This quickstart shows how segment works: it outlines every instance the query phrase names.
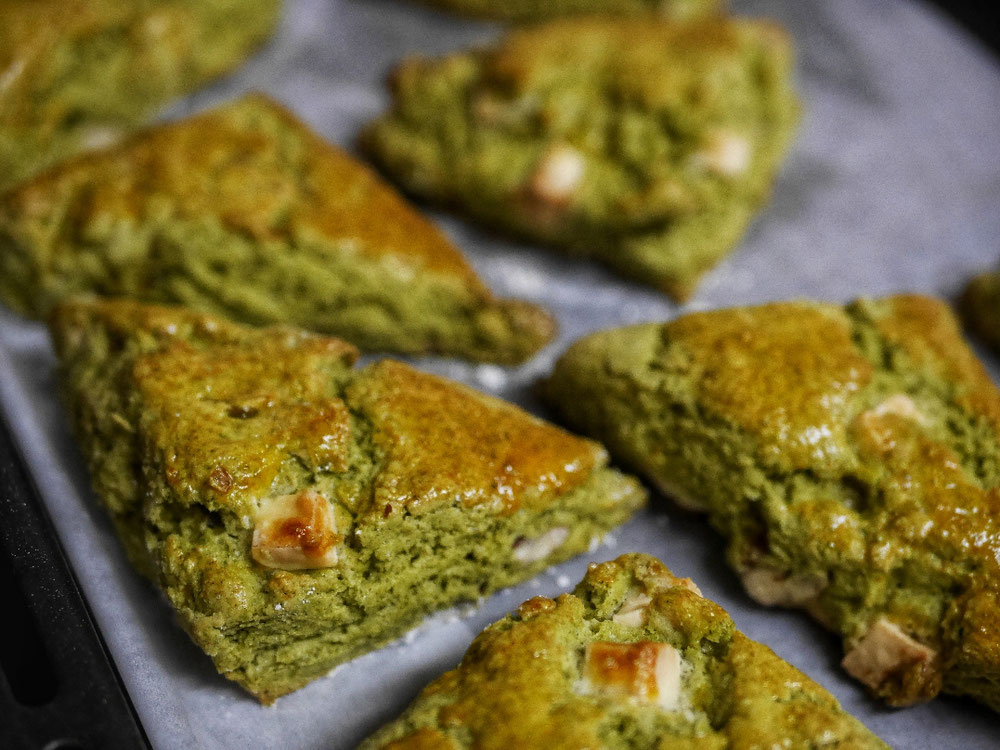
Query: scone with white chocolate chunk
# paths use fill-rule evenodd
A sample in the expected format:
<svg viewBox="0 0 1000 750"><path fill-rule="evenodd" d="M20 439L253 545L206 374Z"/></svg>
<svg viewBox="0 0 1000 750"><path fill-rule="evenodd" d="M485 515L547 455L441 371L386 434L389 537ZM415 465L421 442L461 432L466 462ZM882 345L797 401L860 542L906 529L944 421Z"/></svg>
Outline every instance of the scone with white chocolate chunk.
<svg viewBox="0 0 1000 750"><path fill-rule="evenodd" d="M657 18L624 19L584 17L515 30L494 46L432 59L407 59L393 75L394 108L367 128L361 142L387 173L414 194L458 208L485 223L576 254L596 258L622 274L650 284L682 300L690 295L701 276L736 245L769 192L797 125L799 105L791 83L792 53L788 36L772 23L721 18L681 24Z"/></svg>
<svg viewBox="0 0 1000 750"><path fill-rule="evenodd" d="M573 592L553 599L538 596L524 603L515 613L488 627L472 644L458 667L429 684L403 715L360 745L360 750L459 750L481 748L628 750L643 748L678 750L734 748L836 748L862 750L888 747L839 706L829 693L767 648L738 632L724 609L703 598L689 580L675 578L661 562L647 555L628 554L608 563L594 564Z"/></svg>
<svg viewBox="0 0 1000 750"><path fill-rule="evenodd" d="M129 301L71 301L56 308L51 324L66 402L96 487L134 564L163 589L186 630L214 661L219 671L266 702L300 687L344 661L396 638L429 612L522 581L552 563L586 550L592 540L626 519L645 499L639 482L606 467L607 455L599 445L569 434L499 400L387 359L354 371L355 350L350 344L288 328L253 329L184 309L147 306Z"/></svg>
<svg viewBox="0 0 1000 750"><path fill-rule="evenodd" d="M893 706L931 699L940 691L971 696L1000 711L1000 393L962 339L955 319L944 302L917 296L898 296L841 306L800 301L692 314L662 325L649 324L595 334L571 346L545 388L569 424L603 440L616 458L647 476L686 507L703 512L728 541L728 557L750 595L762 604L803 608L844 638L843 668Z"/></svg>

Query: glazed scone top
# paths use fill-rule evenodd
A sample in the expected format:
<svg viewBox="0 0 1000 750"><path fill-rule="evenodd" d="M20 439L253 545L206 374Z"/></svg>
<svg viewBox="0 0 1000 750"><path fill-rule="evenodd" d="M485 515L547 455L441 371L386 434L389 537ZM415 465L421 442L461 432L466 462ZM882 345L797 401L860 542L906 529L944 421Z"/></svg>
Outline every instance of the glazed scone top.
<svg viewBox="0 0 1000 750"><path fill-rule="evenodd" d="M751 308L737 308L684 316L664 328L664 340L687 357L698 401L760 438L762 451L776 464L822 471L825 465L842 472L854 462L848 443L848 427L857 394L877 379L878 364L859 347L857 324L866 322L865 310L869 310L872 333L883 337L887 347L903 350L912 364L952 384L956 402L1000 431L1000 399L985 370L962 340L953 320L939 302L927 298L898 296L881 305L860 308L857 315L831 305L784 303Z"/></svg>
<svg viewBox="0 0 1000 750"><path fill-rule="evenodd" d="M799 746L822 737L828 747L883 748L884 744L840 708L832 696L764 646L739 634L725 610L702 597L690 580L675 578L659 561L645 555L625 555L614 561L592 565L574 592L552 599L537 597L522 604L517 613L487 628L472 644L459 667L429 685L405 715L362 745L363 750L414 750L418 748L540 749L561 748L697 748Z"/></svg>
<svg viewBox="0 0 1000 750"><path fill-rule="evenodd" d="M783 303L691 314L661 326L649 325L597 334L572 347L566 359L586 360L590 351L624 372L637 337L656 341L656 371L669 382L672 396L691 403L706 423L731 423L750 443L766 471L806 472L823 480L851 475L884 488L886 508L856 508L849 497L831 498L829 523L821 536L848 554L861 554L866 547L858 521L881 515L885 534L904 547L933 541L944 561L970 557L996 573L1000 572L1000 424L1000 394L963 339L945 304L926 297L899 296L880 301L863 301L848 308L812 303ZM963 419L973 428L967 433L949 432Z"/></svg>
<svg viewBox="0 0 1000 750"><path fill-rule="evenodd" d="M385 360L369 368L348 387L345 399L370 420L375 429L375 439L388 459L376 482L374 499L376 512L387 513L390 506L414 514L429 511L454 493L461 493L465 508L485 504L499 513L510 514L522 507L538 509L582 483L594 468L607 462L607 454L598 444L572 435L499 400L487 398L461 385L419 372L399 362Z"/></svg>
<svg viewBox="0 0 1000 750"><path fill-rule="evenodd" d="M117 221L162 218L201 220L212 216L226 227L261 241L281 239L307 243L313 238L334 242L347 251L391 259L414 270L425 269L449 274L485 297L489 294L459 252L433 224L408 205L401 196L366 167L316 135L284 108L262 95L250 95L221 108L178 122L155 127L112 149L83 156L56 167L4 197L0 210L31 226L33 216L41 220L60 204L82 199L83 210L77 208L79 225L73 228L85 242L89 233L103 233Z"/></svg>
<svg viewBox="0 0 1000 750"><path fill-rule="evenodd" d="M58 308L53 320L56 348L62 358L73 358L81 344L80 331L98 324L113 338L132 339L121 358L141 409L141 425L131 425L142 436L181 502L252 518L262 498L294 489L288 471L329 472L336 476L331 488L334 498L362 524L374 524L394 513L422 514L458 499L463 507L483 506L503 515L522 507L540 509L583 482L608 459L600 445L565 432L503 402L388 360L355 372L349 368L356 358L355 348L338 340L282 328L251 329L194 312L121 301L67 303Z"/></svg>
<svg viewBox="0 0 1000 750"><path fill-rule="evenodd" d="M683 358L696 392L690 395L714 413L723 415L757 438L760 450L772 464L798 469L836 464L846 459L847 419L850 397L871 380L873 369L871 363L859 354L850 338L850 329L846 316L837 309L802 305L793 311L779 305L750 309L737 309L685 316L672 323L664 332L664 339L670 343L669 357Z"/></svg>

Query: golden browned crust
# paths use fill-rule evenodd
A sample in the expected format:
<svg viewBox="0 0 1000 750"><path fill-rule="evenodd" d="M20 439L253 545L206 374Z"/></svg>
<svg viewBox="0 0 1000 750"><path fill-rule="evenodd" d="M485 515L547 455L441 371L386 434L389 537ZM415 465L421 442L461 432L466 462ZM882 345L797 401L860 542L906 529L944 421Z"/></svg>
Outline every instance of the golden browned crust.
<svg viewBox="0 0 1000 750"><path fill-rule="evenodd" d="M373 439L386 458L385 475L378 480L374 510L383 514L389 506L415 515L429 511L454 492L461 493L466 508L488 503L505 515L524 507L534 509L580 484L607 455L598 445L557 428L499 400L487 398L463 386L410 368L399 362L385 360L366 369L346 390L346 401L365 412L374 427Z"/></svg>
<svg viewBox="0 0 1000 750"><path fill-rule="evenodd" d="M870 381L873 367L853 346L848 318L839 311L802 304L792 316L785 305L772 305L749 309L735 309L683 316L669 325L669 336L686 350L697 391L697 399L713 412L723 414L762 441L762 450L777 460L801 469L825 454L834 459L845 436L849 396ZM815 435L815 440L803 439L807 434Z"/></svg>
<svg viewBox="0 0 1000 750"><path fill-rule="evenodd" d="M225 226L263 241L293 234L307 240L311 234L355 244L353 250L375 257L393 255L412 259L415 266L453 275L484 295L488 294L463 257L442 232L405 202L395 189L383 182L373 171L314 133L282 105L257 93L222 108L146 130L110 150L88 153L60 165L3 198L0 209L25 220L50 214L55 203L80 190L87 196L75 209L117 219L145 220L155 213L160 196L168 201L175 219L217 216Z"/></svg>
<svg viewBox="0 0 1000 750"><path fill-rule="evenodd" d="M270 486L290 453L323 470L346 471L355 435L350 412L363 414L382 464L367 506L373 522L393 512L425 513L459 495L468 509L487 502L497 513L510 514L523 507L537 509L577 486L608 458L599 445L550 425L507 403L393 360L384 360L349 376L357 350L348 343L287 328L251 329L192 311L119 300L72 301L57 308L51 323L58 355L68 357L78 343L66 339L95 322L123 337L146 331L160 332L130 364L132 382L149 415L145 426L151 446L162 447L163 471L181 498L213 498L212 507L229 507L240 512Z"/></svg>

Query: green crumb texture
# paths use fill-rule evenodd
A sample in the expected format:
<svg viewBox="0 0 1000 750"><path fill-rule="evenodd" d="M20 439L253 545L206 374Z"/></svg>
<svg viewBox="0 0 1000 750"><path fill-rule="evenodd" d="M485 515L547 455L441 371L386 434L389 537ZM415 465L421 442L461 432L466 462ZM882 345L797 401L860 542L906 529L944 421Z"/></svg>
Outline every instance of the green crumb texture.
<svg viewBox="0 0 1000 750"><path fill-rule="evenodd" d="M506 363L522 362L551 339L556 325L547 312L527 302L494 298L449 239L371 171L316 135L282 107L261 95L251 95L214 111L143 132L111 150L86 155L62 165L0 197L0 297L19 312L41 317L62 299L82 293L185 306L255 325L282 323L340 336L367 350L446 354Z"/></svg>
<svg viewBox="0 0 1000 750"><path fill-rule="evenodd" d="M57 306L50 321L65 399L98 495L111 515L133 564L163 589L184 628L224 674L267 703L306 684L338 664L389 642L430 612L525 580L549 565L587 549L592 539L624 521L646 498L638 482L608 468L603 448L541 421L504 402L389 360L353 371L356 349L347 343L288 328L252 329L192 311L121 301L78 301Z"/></svg>
<svg viewBox="0 0 1000 750"><path fill-rule="evenodd" d="M113 142L149 119L165 103L238 66L248 55L271 35L279 18L280 0L4 0L0 5L0 192L72 154Z"/></svg>
<svg viewBox="0 0 1000 750"><path fill-rule="evenodd" d="M629 19L581 17L513 31L495 46L433 59L414 58L403 62L392 76L393 108L362 133L362 144L383 169L413 194L458 208L482 222L578 255L596 258L622 274L654 286L681 300L692 294L700 277L736 245L765 199L798 123L799 104L792 87L792 48L786 33L772 23L718 18L685 24L652 17Z"/></svg>
<svg viewBox="0 0 1000 750"><path fill-rule="evenodd" d="M959 308L964 322L971 331L1000 351L1000 270L982 274L974 278L965 289L959 302Z"/></svg>
<svg viewBox="0 0 1000 750"><path fill-rule="evenodd" d="M565 16L592 13L615 15L640 15L654 13L666 18L685 19L719 13L724 5L723 0L424 0L430 4L455 13L486 19L515 22L529 22Z"/></svg>
<svg viewBox="0 0 1000 750"><path fill-rule="evenodd" d="M535 597L476 637L459 666L428 685L404 714L361 744L360 750L510 750L568 750L580 748L616 750L723 750L727 748L851 749L888 748L856 719L845 713L831 694L767 648L738 632L725 610L702 597L690 579L677 579L658 559L631 553L608 563L593 564L574 592L554 599Z"/></svg>
<svg viewBox="0 0 1000 750"><path fill-rule="evenodd" d="M727 555L751 597L763 604L803 608L844 639L844 669L893 706L929 700L941 691L970 696L1000 711L1000 393L961 337L957 322L945 303L920 296L899 296L838 306L803 301L692 314L663 325L643 325L595 334L574 344L559 362L545 390L568 423L603 440L618 459L642 473L684 507L703 512L728 541Z"/></svg>

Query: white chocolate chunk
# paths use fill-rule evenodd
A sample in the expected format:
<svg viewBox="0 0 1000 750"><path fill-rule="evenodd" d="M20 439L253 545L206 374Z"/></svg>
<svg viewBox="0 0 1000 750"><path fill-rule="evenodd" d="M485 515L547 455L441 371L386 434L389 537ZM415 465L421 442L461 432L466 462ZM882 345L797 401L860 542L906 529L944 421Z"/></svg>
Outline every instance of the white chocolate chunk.
<svg viewBox="0 0 1000 750"><path fill-rule="evenodd" d="M918 410L911 398L901 393L889 397L874 407L860 414L857 418L857 422L861 429L879 450L888 453L894 450L897 444L898 436L898 427L884 418L890 415L901 418L925 427L928 423L928 419Z"/></svg>
<svg viewBox="0 0 1000 750"><path fill-rule="evenodd" d="M628 627L641 627L646 623L648 606L652 603L652 599L644 593L636 591L626 597L619 609L612 617L612 622Z"/></svg>
<svg viewBox="0 0 1000 750"><path fill-rule="evenodd" d="M801 606L814 599L828 584L822 577L793 575L765 566L747 568L741 572L741 579L747 593L757 602L766 606L781 606L794 607Z"/></svg>
<svg viewBox="0 0 1000 750"><path fill-rule="evenodd" d="M565 542L569 534L569 528L560 526L553 528L537 537L529 539L520 539L514 544L513 557L521 563L532 563L545 559Z"/></svg>
<svg viewBox="0 0 1000 750"><path fill-rule="evenodd" d="M922 413L918 410L911 398L904 394L894 394L864 414L879 417L889 414L898 416L915 421L922 424L926 423L926 419Z"/></svg>
<svg viewBox="0 0 1000 750"><path fill-rule="evenodd" d="M124 131L118 127L103 125L94 125L88 127L81 133L80 144L84 149L101 149L112 145L120 141L124 134Z"/></svg>
<svg viewBox="0 0 1000 750"><path fill-rule="evenodd" d="M550 148L542 158L530 179L529 188L532 197L542 203L561 206L567 204L583 179L586 167L582 154L571 146L560 144Z"/></svg>
<svg viewBox="0 0 1000 750"><path fill-rule="evenodd" d="M263 499L254 518L254 528L251 553L254 560L265 567L289 570L295 570L331 567L337 563L337 545L340 541L331 504L321 495L311 490L305 490L295 494L273 497Z"/></svg>
<svg viewBox="0 0 1000 750"><path fill-rule="evenodd" d="M587 645L584 658L584 688L587 692L620 699L633 699L640 702L656 704L665 710L677 710L680 704L681 690L681 660L679 651L668 644L646 641L635 643L594 642Z"/></svg>
<svg viewBox="0 0 1000 750"><path fill-rule="evenodd" d="M691 158L691 164L696 170L711 172L726 177L733 177L746 172L750 165L752 153L750 141L743 135L729 131L716 131L709 136L702 148L693 154Z"/></svg>
<svg viewBox="0 0 1000 750"><path fill-rule="evenodd" d="M878 688L891 674L911 665L931 662L936 656L936 651L908 636L895 624L883 617L876 621L865 634L844 657L841 663L843 668L855 678L872 688Z"/></svg>
<svg viewBox="0 0 1000 750"><path fill-rule="evenodd" d="M13 60L9 66L0 72L0 93L11 87L23 73L26 67L25 58L20 57Z"/></svg>
<svg viewBox="0 0 1000 750"><path fill-rule="evenodd" d="M172 24L169 16L163 13L155 13L148 17L143 25L145 31L149 36L156 37L161 37L166 35L170 30Z"/></svg>
<svg viewBox="0 0 1000 750"><path fill-rule="evenodd" d="M628 627L642 627L648 620L648 610L653 598L647 593L633 589L625 597L619 608L611 618L614 623ZM682 588L702 597L702 592L696 584L689 578L675 578L671 576L648 578L645 585L655 590L675 588Z"/></svg>
<svg viewBox="0 0 1000 750"><path fill-rule="evenodd" d="M660 649L655 668L655 677L657 696L657 702L662 709L669 710L675 710L679 708L681 695L681 656L678 650L665 644L658 644Z"/></svg>

